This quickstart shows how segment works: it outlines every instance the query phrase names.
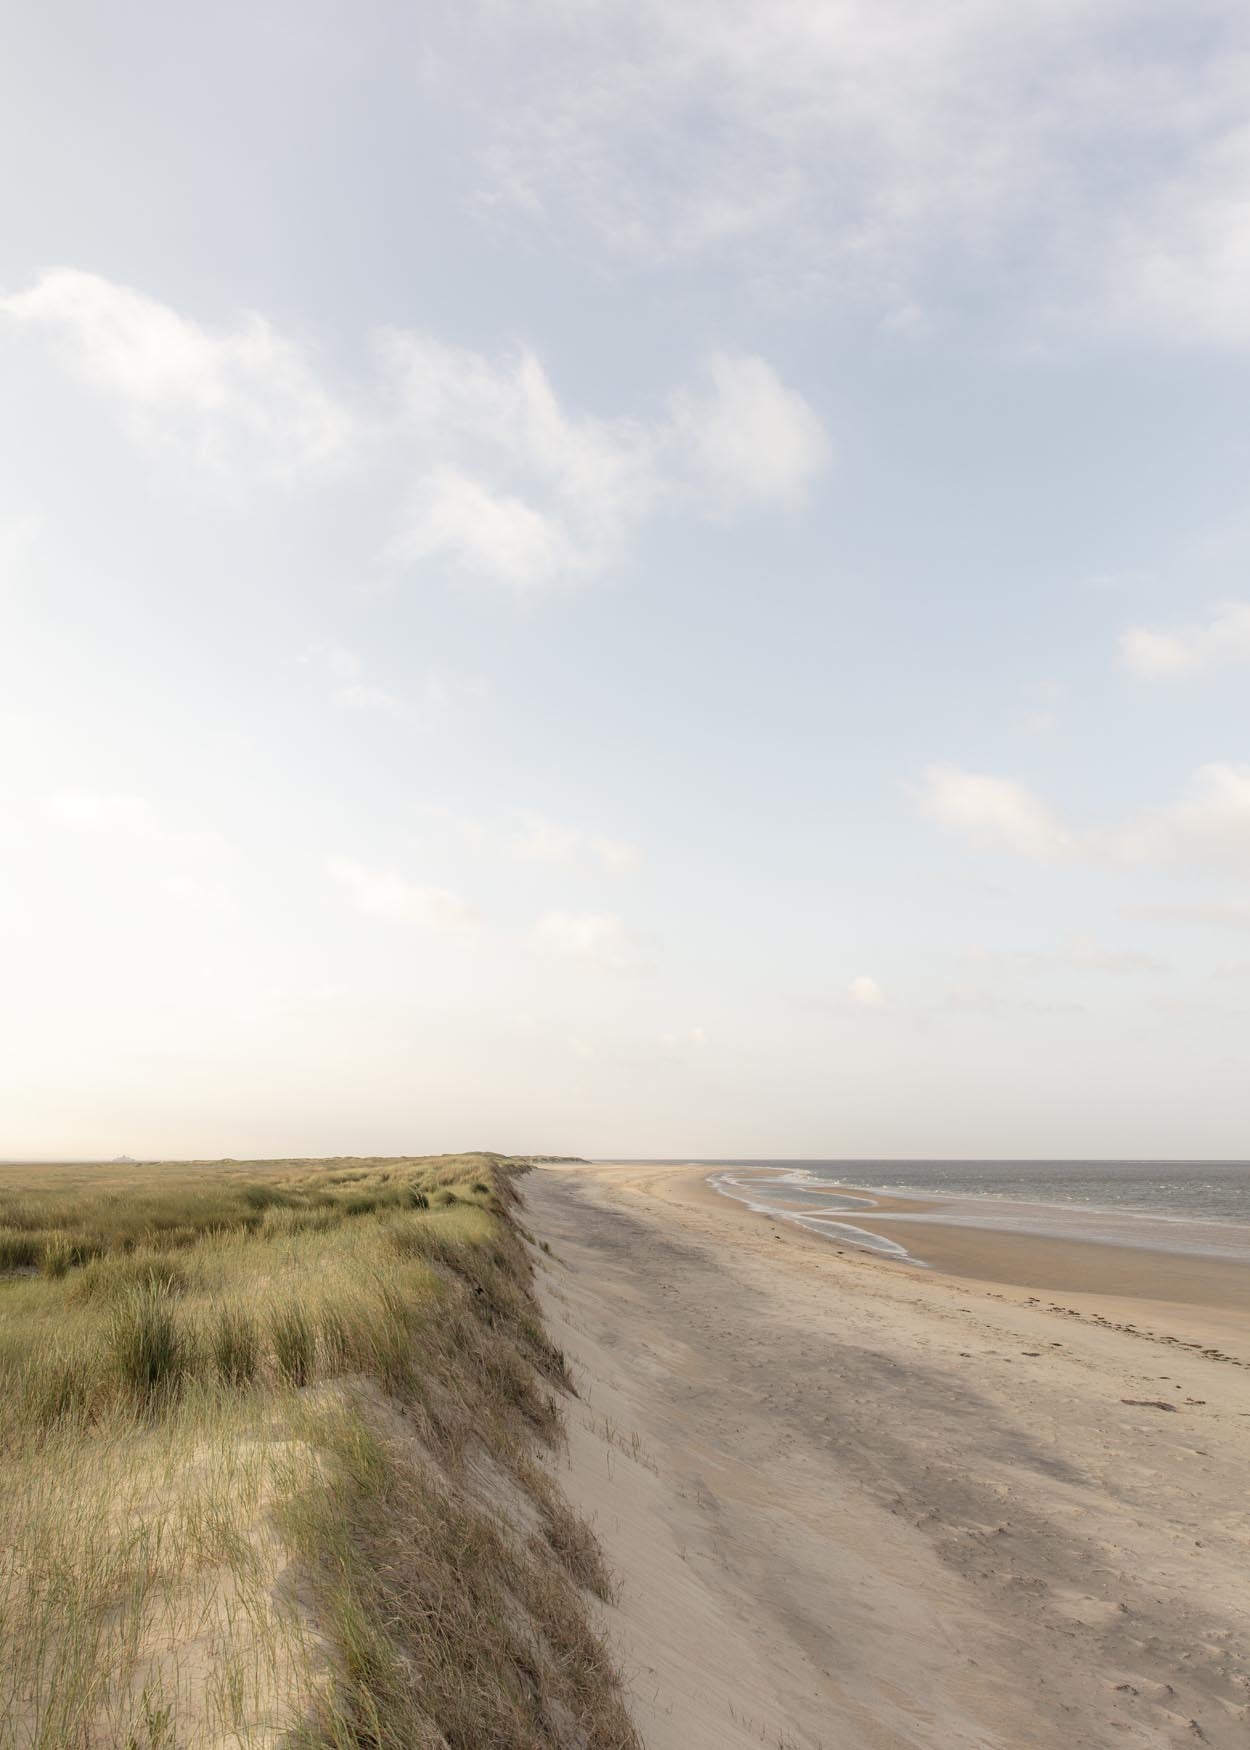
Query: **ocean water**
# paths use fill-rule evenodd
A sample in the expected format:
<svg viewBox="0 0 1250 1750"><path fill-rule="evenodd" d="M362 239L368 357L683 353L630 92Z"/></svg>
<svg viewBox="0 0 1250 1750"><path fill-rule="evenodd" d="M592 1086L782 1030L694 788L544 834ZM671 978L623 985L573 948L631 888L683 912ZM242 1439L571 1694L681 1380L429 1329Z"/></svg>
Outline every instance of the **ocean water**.
<svg viewBox="0 0 1250 1750"><path fill-rule="evenodd" d="M757 1209L821 1233L839 1242L922 1262L897 1242L856 1226L853 1216L871 1214L875 1226L902 1220L996 1229L1250 1262L1250 1162L1050 1161L769 1161L708 1162L710 1181L718 1190ZM922 1199L927 1207L920 1214L894 1215L876 1205L873 1191Z"/></svg>

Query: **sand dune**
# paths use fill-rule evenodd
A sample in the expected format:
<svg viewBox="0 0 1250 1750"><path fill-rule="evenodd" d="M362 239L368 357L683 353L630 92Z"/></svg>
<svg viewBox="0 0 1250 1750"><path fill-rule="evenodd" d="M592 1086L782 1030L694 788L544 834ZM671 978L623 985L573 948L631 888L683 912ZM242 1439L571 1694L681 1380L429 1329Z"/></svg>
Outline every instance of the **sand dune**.
<svg viewBox="0 0 1250 1750"><path fill-rule="evenodd" d="M570 1412L569 1493L595 1520L623 1582L619 1604L604 1614L629 1676L635 1714L650 1750L726 1747L1044 1747L1212 1745L1243 1750L1250 1737L1250 1519L1246 1491L1250 1414L1250 1334L1236 1309L1098 1296L1085 1287L1039 1298L1035 1289L910 1269L835 1248L715 1196L691 1169L598 1167L544 1172L530 1179L531 1220L556 1251L543 1291L553 1334L568 1349L583 1398ZM1218 1361L1180 1343L1219 1348Z"/></svg>

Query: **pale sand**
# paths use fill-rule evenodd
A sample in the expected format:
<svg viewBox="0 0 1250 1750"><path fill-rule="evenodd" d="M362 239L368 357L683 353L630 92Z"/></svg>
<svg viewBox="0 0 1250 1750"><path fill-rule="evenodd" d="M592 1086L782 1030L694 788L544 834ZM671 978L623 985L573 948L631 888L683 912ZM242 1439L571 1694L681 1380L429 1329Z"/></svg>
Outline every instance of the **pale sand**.
<svg viewBox="0 0 1250 1750"><path fill-rule="evenodd" d="M1090 1292L1099 1275L1084 1246L1066 1260L1046 1241L1057 1291L1009 1286L993 1255L1000 1236L978 1232L961 1265L979 1281L888 1263L767 1220L707 1188L703 1169L608 1166L540 1171L526 1182L531 1224L555 1251L542 1285L551 1328L570 1356L581 1397L570 1409L566 1489L595 1521L623 1587L603 1619L628 1675L637 1720L649 1750L850 1750L1211 1745L1244 1750L1250 1741L1250 1316L1179 1295L1158 1304L1120 1280L1114 1297ZM1124 1404L1124 1397L1175 1402L1176 1413ZM1234 1357L1210 1360L1181 1340Z"/></svg>

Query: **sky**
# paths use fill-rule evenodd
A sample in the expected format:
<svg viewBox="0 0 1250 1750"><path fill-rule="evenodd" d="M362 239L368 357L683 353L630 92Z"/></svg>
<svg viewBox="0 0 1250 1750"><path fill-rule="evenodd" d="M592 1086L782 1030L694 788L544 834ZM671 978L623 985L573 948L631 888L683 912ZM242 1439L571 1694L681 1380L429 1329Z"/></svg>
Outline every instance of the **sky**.
<svg viewBox="0 0 1250 1750"><path fill-rule="evenodd" d="M0 145L0 1157L238 1157L481 1148L626 1157L1247 1156L1250 1145L1250 11L1231 0L771 0L222 1L217 6L6 6Z"/></svg>

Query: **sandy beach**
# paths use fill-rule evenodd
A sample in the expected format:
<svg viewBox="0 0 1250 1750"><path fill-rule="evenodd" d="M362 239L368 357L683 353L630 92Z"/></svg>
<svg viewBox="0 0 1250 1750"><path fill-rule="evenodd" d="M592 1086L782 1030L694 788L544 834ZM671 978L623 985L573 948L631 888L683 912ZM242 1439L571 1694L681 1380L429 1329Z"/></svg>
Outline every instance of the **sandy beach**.
<svg viewBox="0 0 1250 1750"><path fill-rule="evenodd" d="M622 1585L603 1620L627 1674L636 1720L651 1750L937 1747L1245 1745L1250 1738L1250 1471L1250 1273L1117 1248L951 1228L923 1228L932 1266L923 1271L851 1250L752 1212L708 1187L704 1168L610 1165L545 1169L527 1181L528 1219L553 1252L543 1276L544 1310L573 1367L581 1399L571 1410L564 1487L596 1524Z"/></svg>

